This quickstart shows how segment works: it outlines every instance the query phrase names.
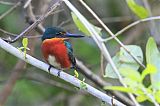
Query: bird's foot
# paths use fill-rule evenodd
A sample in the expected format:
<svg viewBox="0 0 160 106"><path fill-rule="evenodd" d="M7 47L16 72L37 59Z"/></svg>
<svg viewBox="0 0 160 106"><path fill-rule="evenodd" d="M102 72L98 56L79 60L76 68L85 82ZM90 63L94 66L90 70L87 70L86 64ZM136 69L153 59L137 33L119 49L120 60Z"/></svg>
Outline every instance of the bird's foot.
<svg viewBox="0 0 160 106"><path fill-rule="evenodd" d="M50 65L49 64L48 71L50 74L50 70L52 67L55 68L54 66ZM57 77L60 77L60 74L61 70L59 70L57 74Z"/></svg>
<svg viewBox="0 0 160 106"><path fill-rule="evenodd" d="M60 74L61 70L59 70L57 74L58 76L56 77L60 77Z"/></svg>
<svg viewBox="0 0 160 106"><path fill-rule="evenodd" d="M55 68L55 67L49 64L48 71L50 73L51 68Z"/></svg>
<svg viewBox="0 0 160 106"><path fill-rule="evenodd" d="M49 74L50 72L51 67L52 69L52 65L49 65L48 70Z"/></svg>

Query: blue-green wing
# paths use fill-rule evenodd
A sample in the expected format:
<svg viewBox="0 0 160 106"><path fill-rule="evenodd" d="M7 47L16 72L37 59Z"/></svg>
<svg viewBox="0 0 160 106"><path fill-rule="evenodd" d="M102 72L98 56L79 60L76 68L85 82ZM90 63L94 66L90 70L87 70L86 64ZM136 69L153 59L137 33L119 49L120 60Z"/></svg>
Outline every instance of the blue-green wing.
<svg viewBox="0 0 160 106"><path fill-rule="evenodd" d="M73 56L73 51L71 43L68 41L64 41L65 45L67 48L69 58L74 68L75 64L76 66L76 61L74 55Z"/></svg>

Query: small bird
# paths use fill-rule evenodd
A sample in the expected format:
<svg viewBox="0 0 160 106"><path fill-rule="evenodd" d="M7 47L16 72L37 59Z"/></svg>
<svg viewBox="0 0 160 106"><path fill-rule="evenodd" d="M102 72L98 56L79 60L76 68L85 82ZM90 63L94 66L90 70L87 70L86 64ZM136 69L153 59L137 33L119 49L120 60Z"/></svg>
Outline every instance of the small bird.
<svg viewBox="0 0 160 106"><path fill-rule="evenodd" d="M83 35L77 34L72 34L68 32L66 32L62 29L57 27L49 27L51 28L46 28L44 33L42 37L42 43L41 47L42 53L46 62L50 65L48 69L49 73L50 72L50 68L53 67L59 69L64 70L68 69L73 68L76 66L76 62L75 58L73 54L73 51L71 43L69 41L69 37L77 38L81 37L85 37ZM58 73L58 77L60 74L61 73Z"/></svg>

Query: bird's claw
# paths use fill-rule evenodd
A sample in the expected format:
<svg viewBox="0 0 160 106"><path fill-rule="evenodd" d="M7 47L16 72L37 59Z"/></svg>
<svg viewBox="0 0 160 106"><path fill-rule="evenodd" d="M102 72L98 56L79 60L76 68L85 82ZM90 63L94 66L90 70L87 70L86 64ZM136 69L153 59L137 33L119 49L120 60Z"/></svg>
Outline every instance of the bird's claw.
<svg viewBox="0 0 160 106"><path fill-rule="evenodd" d="M60 77L60 74L61 70L59 70L57 74L58 76L56 77Z"/></svg>
<svg viewBox="0 0 160 106"><path fill-rule="evenodd" d="M53 67L50 65L49 64L48 71L50 74L50 69Z"/></svg>
<svg viewBox="0 0 160 106"><path fill-rule="evenodd" d="M50 65L49 64L48 71L50 74L50 69L54 66ZM57 74L57 77L60 77L60 74L61 70L59 70Z"/></svg>

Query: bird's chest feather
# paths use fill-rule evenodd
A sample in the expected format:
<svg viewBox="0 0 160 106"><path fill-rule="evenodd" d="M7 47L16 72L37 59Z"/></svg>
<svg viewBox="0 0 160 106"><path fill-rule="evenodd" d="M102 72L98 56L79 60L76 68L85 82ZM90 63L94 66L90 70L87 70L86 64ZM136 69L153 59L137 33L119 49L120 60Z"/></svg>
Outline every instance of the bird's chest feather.
<svg viewBox="0 0 160 106"><path fill-rule="evenodd" d="M47 39L49 40L45 40L42 44L42 48L41 46L42 50L42 52L46 61L51 65L59 69L65 69L70 68L71 64L69 59L67 49L63 41L59 39L58 40L54 39Z"/></svg>

